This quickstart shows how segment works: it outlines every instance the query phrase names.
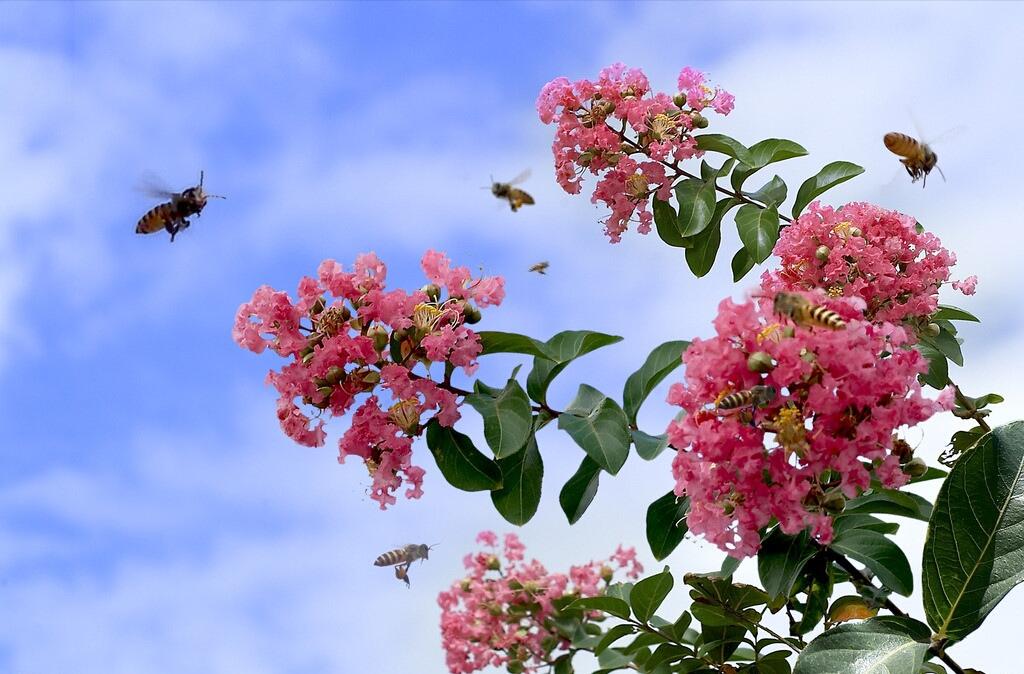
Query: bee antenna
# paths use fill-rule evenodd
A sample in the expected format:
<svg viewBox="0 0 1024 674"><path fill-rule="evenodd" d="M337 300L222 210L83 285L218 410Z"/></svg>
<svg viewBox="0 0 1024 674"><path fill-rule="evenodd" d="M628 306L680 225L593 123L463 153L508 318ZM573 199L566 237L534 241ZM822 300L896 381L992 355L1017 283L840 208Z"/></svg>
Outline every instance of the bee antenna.
<svg viewBox="0 0 1024 674"><path fill-rule="evenodd" d="M946 179L943 172L940 167L937 164L935 167L938 171L944 182L946 182Z"/></svg>
<svg viewBox="0 0 1024 674"><path fill-rule="evenodd" d="M199 186L202 187L204 182L204 172L205 171L201 170L200 175L200 179Z"/></svg>

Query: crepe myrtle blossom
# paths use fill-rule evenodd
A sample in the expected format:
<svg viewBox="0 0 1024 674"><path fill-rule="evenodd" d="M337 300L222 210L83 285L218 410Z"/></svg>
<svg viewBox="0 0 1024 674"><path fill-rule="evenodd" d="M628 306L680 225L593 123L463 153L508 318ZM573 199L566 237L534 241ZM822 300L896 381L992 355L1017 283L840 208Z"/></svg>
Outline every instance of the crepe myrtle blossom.
<svg viewBox="0 0 1024 674"><path fill-rule="evenodd" d="M897 323L908 321L924 325L927 317L937 309L939 287L950 279L950 269L956 262L955 255L943 247L935 235L919 230L913 217L866 203L850 203L837 209L814 202L804 214L783 230L773 252L781 259L781 268L762 274L762 287L769 291L824 289L832 297L859 297L864 303L864 317L871 321ZM973 291L975 276L964 281L953 283L953 287L967 294Z"/></svg>
<svg viewBox="0 0 1024 674"><path fill-rule="evenodd" d="M618 242L632 219L638 223L637 230L644 235L650 231L653 217L649 205L651 194L667 201L674 179L679 175L675 163L701 155L691 131L708 127L708 119L701 113L709 107L722 115L732 112L734 99L728 92L708 85L703 74L691 68L684 68L678 79L679 92L674 95L653 91L643 71L617 63L603 69L595 82L584 79L573 82L564 77L556 78L543 87L537 100L537 111L544 124L556 123L555 139L552 148L558 182L568 194L580 193L583 174L587 172L600 177L591 198L592 203L604 203L612 211L604 222L606 234L613 243Z"/></svg>
<svg viewBox="0 0 1024 674"><path fill-rule="evenodd" d="M445 254L428 249L420 263L429 283L415 292L385 289L387 267L372 252L358 256L350 272L333 260L322 261L315 277L303 277L298 285L297 300L266 285L257 289L251 300L241 305L236 316L232 337L241 346L259 354L267 347L288 361L266 378L278 391L277 416L286 435L305 447L325 444L325 418L345 415L355 406L350 426L341 437L339 463L354 455L363 461L372 477L371 496L383 509L396 502L394 494L405 481L407 498L419 498L424 470L411 464L412 442L423 430L430 413L441 425L450 426L459 419L459 399L431 376L432 362L473 373L481 347L479 338L466 324L480 320L479 308L500 304L505 294L502 277L472 278L467 267L452 267Z"/></svg>
<svg viewBox="0 0 1024 674"><path fill-rule="evenodd" d="M867 489L873 477L886 487L898 488L907 482L916 465L908 446L895 435L898 429L925 421L935 412L952 407L953 389L944 390L935 401L924 398L916 377L929 369L924 357L910 346L911 338L904 326L864 321L864 302L858 298L831 298L821 291L801 295L838 313L846 322L845 329L808 328L773 314L771 294L736 304L728 298L719 304L714 338L694 340L682 357L686 366L685 381L673 385L667 399L687 412L668 427L669 444L678 450L672 464L676 495L690 497L689 527L738 559L757 553L760 529L776 517L783 531L791 535L809 527L815 540L828 544L832 535L832 514L842 509L844 502ZM754 404L727 411L716 406L727 394L768 386L776 394Z"/></svg>
<svg viewBox="0 0 1024 674"><path fill-rule="evenodd" d="M566 574L549 572L538 560L525 561L525 547L515 534L506 534L500 546L498 535L484 530L476 539L483 549L466 555L463 562L468 574L437 596L441 610L441 638L449 671L455 674L470 673L490 667L505 667L510 671L533 673L548 665L570 644L554 630L548 620L558 615L556 604L559 599L598 596L620 571L627 578L636 578L644 571L633 549L620 546L608 560L572 566Z"/></svg>

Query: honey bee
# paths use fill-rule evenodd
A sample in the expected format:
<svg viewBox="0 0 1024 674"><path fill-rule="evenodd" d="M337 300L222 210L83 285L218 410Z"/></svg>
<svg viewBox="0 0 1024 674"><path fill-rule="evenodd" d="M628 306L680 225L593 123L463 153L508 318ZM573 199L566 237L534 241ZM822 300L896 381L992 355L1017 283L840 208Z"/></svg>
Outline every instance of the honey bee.
<svg viewBox="0 0 1024 674"><path fill-rule="evenodd" d="M774 387L763 385L756 385L747 390L732 393L724 396L716 403L716 409L725 411L738 409L746 406L757 407L769 404L775 399L777 391Z"/></svg>
<svg viewBox="0 0 1024 674"><path fill-rule="evenodd" d="M837 313L826 308L812 303L801 295L787 292L780 292L775 295L773 306L775 313L788 317L797 324L806 327L812 327L816 326L823 327L833 330L840 330L846 328L846 323Z"/></svg>
<svg viewBox="0 0 1024 674"><path fill-rule="evenodd" d="M530 266L528 270L530 272L535 272L540 274L545 275L549 265L549 261L541 261Z"/></svg>
<svg viewBox="0 0 1024 674"><path fill-rule="evenodd" d="M432 547L425 544L410 544L381 554L374 562L374 566L395 566L395 577L405 582L408 587L410 584L408 574L409 568L414 561L428 559L429 551Z"/></svg>
<svg viewBox="0 0 1024 674"><path fill-rule="evenodd" d="M170 233L172 243L177 233L187 228L190 224L189 217L193 215L199 216L206 205L209 198L223 199L226 197L205 193L203 186L204 174L201 170L199 185L188 188L179 193L163 190L149 190L153 195L169 199L171 201L157 205L144 214L138 221L135 232L141 234L150 234L163 229Z"/></svg>
<svg viewBox="0 0 1024 674"><path fill-rule="evenodd" d="M526 192L514 186L526 180L530 174L530 170L525 170L507 183L497 182L492 179L491 191L494 196L500 199L507 199L513 212L517 211L522 205L531 205L535 203L533 197Z"/></svg>
<svg viewBox="0 0 1024 674"><path fill-rule="evenodd" d="M922 179L922 187L926 184L927 175L934 169L938 169L941 176L945 179L941 169L937 167L937 154L931 150L929 145L903 133L891 132L884 135L883 141L887 149L901 157L901 162L905 167L913 182Z"/></svg>

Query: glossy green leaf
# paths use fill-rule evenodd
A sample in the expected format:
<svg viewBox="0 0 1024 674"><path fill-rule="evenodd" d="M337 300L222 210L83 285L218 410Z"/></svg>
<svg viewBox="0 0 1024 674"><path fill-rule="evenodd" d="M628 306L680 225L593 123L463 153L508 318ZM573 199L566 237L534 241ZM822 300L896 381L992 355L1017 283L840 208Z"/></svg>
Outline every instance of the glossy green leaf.
<svg viewBox="0 0 1024 674"><path fill-rule="evenodd" d="M585 456L579 468L563 487L559 495L559 502L570 524L577 522L587 509L598 491L599 483L600 467L589 456Z"/></svg>
<svg viewBox="0 0 1024 674"><path fill-rule="evenodd" d="M723 664L729 659L739 646L746 633L746 628L733 625L731 626L705 626L701 631L699 641L701 653L705 655L714 663ZM716 670L705 670L713 672Z"/></svg>
<svg viewBox="0 0 1024 674"><path fill-rule="evenodd" d="M650 394L668 375L682 364L682 354L689 345L689 341L679 340L664 343L652 350L641 367L627 378L623 391L623 408L630 424L635 426L639 409Z"/></svg>
<svg viewBox="0 0 1024 674"><path fill-rule="evenodd" d="M749 149L745 147L742 143L724 134L704 134L693 137L697 144L698 149L705 151L711 151L721 153L734 158L744 164L749 166L753 160Z"/></svg>
<svg viewBox="0 0 1024 674"><path fill-rule="evenodd" d="M963 365L963 358L959 342L955 336L945 329L941 329L937 336L922 336L921 341L930 345L945 356L948 360L962 367Z"/></svg>
<svg viewBox="0 0 1024 674"><path fill-rule="evenodd" d="M641 580L634 585L630 597L630 604L634 614L639 621L646 622L653 616L673 587L674 581L671 574L667 570Z"/></svg>
<svg viewBox="0 0 1024 674"><path fill-rule="evenodd" d="M704 182L716 180L721 177L728 174L736 164L736 160L732 158L727 158L720 167L716 168L710 165L706 160L702 160L700 172L701 178Z"/></svg>
<svg viewBox="0 0 1024 674"><path fill-rule="evenodd" d="M859 528L843 532L835 537L830 547L837 551L862 563L888 588L903 596L909 596L913 589L913 573L906 555L898 545L883 534L867 529Z"/></svg>
<svg viewBox="0 0 1024 674"><path fill-rule="evenodd" d="M745 204L737 211L735 219L740 238L746 250L753 261L759 263L764 261L770 255L779 235L779 219L777 210L774 206L767 208L762 208L749 204Z"/></svg>
<svg viewBox="0 0 1024 674"><path fill-rule="evenodd" d="M670 491L652 503L648 508L646 518L646 535L652 553L656 560L660 561L666 558L679 544L683 539L688 529L685 517L689 508L689 498L675 496L674 492Z"/></svg>
<svg viewBox="0 0 1024 674"><path fill-rule="evenodd" d="M932 504L921 496L910 492L882 488L878 488L857 498L847 502L844 513L848 514L859 513L866 513L885 514L911 518L927 522L932 514Z"/></svg>
<svg viewBox="0 0 1024 674"><path fill-rule="evenodd" d="M941 487L930 523L923 553L923 602L929 623L940 637L960 640L975 630L1010 590L1024 580L1024 431L1024 422L1018 421L995 429L974 448L960 458Z"/></svg>
<svg viewBox="0 0 1024 674"><path fill-rule="evenodd" d="M693 655L692 649L674 644L668 643L663 643L652 653L651 657L644 662L644 671L649 672L654 672L659 671L658 668L667 664Z"/></svg>
<svg viewBox="0 0 1024 674"><path fill-rule="evenodd" d="M713 266L721 243L721 224L717 223L711 225L693 239L685 251L685 258L688 266L695 277L701 278L707 274Z"/></svg>
<svg viewBox="0 0 1024 674"><path fill-rule="evenodd" d="M918 674L930 644L930 632L925 625L908 617L885 616L874 618L858 623L845 623L825 632L810 642L797 659L793 674Z"/></svg>
<svg viewBox="0 0 1024 674"><path fill-rule="evenodd" d="M426 426L426 442L442 474L448 483L457 488L466 491L479 491L500 489L502 485L501 471L497 464L479 451L474 445L470 437L450 428L441 426L434 417Z"/></svg>
<svg viewBox="0 0 1024 674"><path fill-rule="evenodd" d="M595 655L599 655L616 641L623 637L634 633L636 628L628 624L621 624L613 627L604 635L598 645L594 650Z"/></svg>
<svg viewBox="0 0 1024 674"><path fill-rule="evenodd" d="M702 232L710 223L714 214L716 205L716 189L714 184L691 179L681 182L676 186L675 193L679 205L678 222L678 231L681 237L692 237Z"/></svg>
<svg viewBox="0 0 1024 674"><path fill-rule="evenodd" d="M795 536L785 535L777 526L762 541L761 547L757 555L758 571L761 584L770 597L788 596L806 563L819 552L819 548L813 544L805 530Z"/></svg>
<svg viewBox="0 0 1024 674"><path fill-rule="evenodd" d="M622 341L622 337L610 335L604 333L582 330L584 331L564 331L555 335L544 344L549 357L545 359L534 357L533 368L527 378L527 392L532 399L540 403L546 403L546 393L551 381L575 359L602 347Z"/></svg>
<svg viewBox="0 0 1024 674"><path fill-rule="evenodd" d="M576 398L558 418L558 427L568 433L596 464L606 471L613 475L619 471L627 458L631 440L626 415L617 403L592 387L582 384L579 389Z"/></svg>
<svg viewBox="0 0 1024 674"><path fill-rule="evenodd" d="M842 161L837 161L826 165L814 176L806 180L801 186L798 191L792 211L793 218L798 217L805 207L824 192L864 172L863 168L853 163Z"/></svg>
<svg viewBox="0 0 1024 674"><path fill-rule="evenodd" d="M676 247L685 247L689 244L682 236L679 229L678 214L669 202L654 197L652 210L656 229L659 236L666 244Z"/></svg>
<svg viewBox="0 0 1024 674"><path fill-rule="evenodd" d="M808 153L803 147L793 141L782 139L766 139L755 144L749 148L751 159L749 164L736 166L731 178L731 184L736 191L740 191L745 180L756 171L769 164L800 156L804 156Z"/></svg>
<svg viewBox="0 0 1024 674"><path fill-rule="evenodd" d="M733 274L733 279L736 283L743 278L753 267L755 263L753 259L745 248L741 248L733 257L731 263L731 267Z"/></svg>
<svg viewBox="0 0 1024 674"><path fill-rule="evenodd" d="M499 459L509 457L522 449L532 431L532 409L526 393L512 375L503 389L491 388L479 380L474 383L474 393L466 396L465 400L482 416L484 424L484 436L495 457Z"/></svg>
<svg viewBox="0 0 1024 674"><path fill-rule="evenodd" d="M652 460L661 454L667 447L667 435L663 434L658 436L653 436L638 430L631 430L631 435L637 454L640 458L648 461Z"/></svg>
<svg viewBox="0 0 1024 674"><path fill-rule="evenodd" d="M567 608L572 609L597 610L624 619L630 618L630 606L623 600L615 597L605 596L593 596L579 599L571 603Z"/></svg>
<svg viewBox="0 0 1024 674"><path fill-rule="evenodd" d="M977 322L981 321L972 314L960 308L950 305L939 304L937 309L931 316L931 320L955 320Z"/></svg>
<svg viewBox="0 0 1024 674"><path fill-rule="evenodd" d="M949 382L947 358L940 351L930 344L922 341L914 346L929 362L929 368L928 372L921 376L921 380L933 388L940 390L944 389Z"/></svg>
<svg viewBox="0 0 1024 674"><path fill-rule="evenodd" d="M539 504L543 477L543 462L535 439L531 433L522 451L497 461L503 477L503 488L491 492L491 499L499 513L508 521L514 525L521 526L530 520L536 512Z"/></svg>
<svg viewBox="0 0 1024 674"><path fill-rule="evenodd" d="M760 203L777 207L783 203L787 196L787 186L783 180L776 174L772 179L756 191L747 195L751 199Z"/></svg>
<svg viewBox="0 0 1024 674"><path fill-rule="evenodd" d="M483 349L480 355L484 355L496 353L518 353L547 358L547 354L544 343L525 335L515 333L492 331L481 331L476 333L480 339Z"/></svg>

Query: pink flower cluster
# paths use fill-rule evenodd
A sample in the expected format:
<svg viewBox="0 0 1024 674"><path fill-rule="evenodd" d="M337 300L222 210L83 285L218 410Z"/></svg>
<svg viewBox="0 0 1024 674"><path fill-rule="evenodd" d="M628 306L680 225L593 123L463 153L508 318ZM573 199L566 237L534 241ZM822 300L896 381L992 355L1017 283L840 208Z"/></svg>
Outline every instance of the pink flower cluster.
<svg viewBox="0 0 1024 674"><path fill-rule="evenodd" d="M284 432L299 444L316 447L325 444L324 416L346 415L360 397L364 399L352 415L350 428L339 438L340 462L350 455L361 458L372 476L371 496L383 509L396 502L394 494L405 481L410 485L405 493L408 498L419 498L424 470L411 464L412 441L425 428L424 414L432 412L440 425L451 426L460 417L457 396L431 377L430 363L443 362L472 374L481 348L478 336L465 325L480 320L479 308L500 304L504 296L504 280L498 276L472 279L468 267L452 267L445 254L428 250L420 262L429 284L417 291L385 290L386 266L372 253L359 255L351 272L333 260L321 262L316 278L304 277L299 283L296 302L285 293L263 285L237 312L232 336L239 345L259 354L268 347L290 362L268 374L267 381L278 390L277 414ZM378 389L384 389L391 404L384 409Z"/></svg>
<svg viewBox="0 0 1024 674"><path fill-rule="evenodd" d="M916 377L929 367L920 353L908 347L913 339L905 328L889 323L872 323L863 319L864 303L858 298L831 298L820 290L800 293L807 301L838 313L846 323L844 329L810 327L775 314L771 294L741 303L723 300L714 324L717 335L708 340L695 339L685 353L685 382L673 385L668 401L683 408L687 414L668 427L669 443L678 450L672 464L676 494L690 496L689 528L738 558L754 554L759 546L759 530L776 517L783 531L792 535L809 526L815 539L825 544L832 538L831 515L842 509L845 498L853 498L869 487L872 476L888 487L899 487L909 480L901 465L905 446L892 435L900 426L917 424L952 404L952 391L946 390L935 402L924 397ZM770 387L772 394L729 409L721 401L732 393L761 390L753 387Z"/></svg>
<svg viewBox="0 0 1024 674"><path fill-rule="evenodd" d="M783 229L773 253L781 259L781 268L762 274L762 287L767 291L825 289L830 296L857 297L865 302L864 316L869 320L897 323L909 320L924 319L937 309L939 286L948 280L956 257L943 247L937 237L929 233L917 231L915 219L868 203L851 203L836 209L814 203L799 219ZM966 294L973 293L976 277L952 285Z"/></svg>
<svg viewBox="0 0 1024 674"><path fill-rule="evenodd" d="M602 70L596 82L584 79L573 82L562 76L544 85L537 101L538 114L543 122L557 124L553 149L557 180L567 193L580 193L582 176L586 172L601 176L590 201L603 203L612 210L605 222L605 232L612 242L618 242L631 221L636 218L639 232L645 234L650 231L652 219L649 203L652 193L667 201L674 180L680 175L676 163L701 154L690 132L695 128L705 128L709 121L700 113L709 107L724 115L733 109L734 97L726 91L708 85L702 72L684 67L678 78L679 94L653 93L644 72L616 63Z"/></svg>
<svg viewBox="0 0 1024 674"><path fill-rule="evenodd" d="M568 574L550 573L536 560L525 561L525 548L515 534L505 534L500 558L498 552L498 536L485 530L476 537L485 549L463 558L468 574L437 597L442 610L441 621L442 645L446 653L447 666L452 674L463 674L491 667L508 666L510 671L535 672L555 659L551 652L568 645L551 627L548 620L558 614L554 602L568 595L586 597L599 595L620 569L628 578L636 578L643 570L633 549L619 547L611 559L571 567Z"/></svg>

